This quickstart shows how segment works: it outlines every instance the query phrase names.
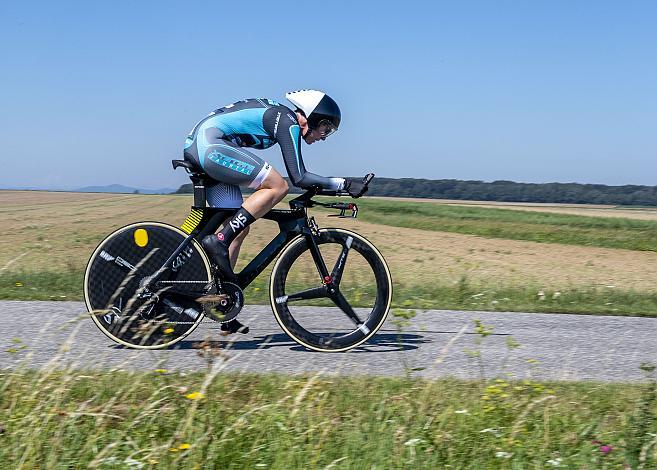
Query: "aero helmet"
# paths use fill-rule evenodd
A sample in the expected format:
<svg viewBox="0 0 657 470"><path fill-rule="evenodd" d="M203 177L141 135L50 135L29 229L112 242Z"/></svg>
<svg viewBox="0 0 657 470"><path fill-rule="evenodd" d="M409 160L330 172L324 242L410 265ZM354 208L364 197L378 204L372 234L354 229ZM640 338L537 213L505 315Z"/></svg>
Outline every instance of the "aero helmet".
<svg viewBox="0 0 657 470"><path fill-rule="evenodd" d="M301 110L307 119L309 128L314 129L321 127L326 127L326 137L338 129L341 119L341 112L336 102L324 92L316 90L300 90L286 93L286 98L300 110Z"/></svg>

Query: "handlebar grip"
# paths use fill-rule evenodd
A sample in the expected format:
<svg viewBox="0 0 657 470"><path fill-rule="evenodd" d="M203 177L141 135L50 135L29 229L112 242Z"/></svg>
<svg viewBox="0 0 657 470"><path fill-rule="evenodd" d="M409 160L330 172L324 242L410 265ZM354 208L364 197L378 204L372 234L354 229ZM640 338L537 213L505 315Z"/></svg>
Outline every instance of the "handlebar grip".
<svg viewBox="0 0 657 470"><path fill-rule="evenodd" d="M368 185L370 181L374 178L375 174L373 173L368 173L363 179L363 184Z"/></svg>

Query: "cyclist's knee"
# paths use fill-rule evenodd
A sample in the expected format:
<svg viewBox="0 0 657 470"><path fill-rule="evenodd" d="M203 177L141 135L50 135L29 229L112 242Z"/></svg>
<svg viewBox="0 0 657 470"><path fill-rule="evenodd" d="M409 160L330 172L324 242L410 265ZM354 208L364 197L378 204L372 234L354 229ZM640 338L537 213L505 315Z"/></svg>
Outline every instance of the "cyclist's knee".
<svg viewBox="0 0 657 470"><path fill-rule="evenodd" d="M289 190L289 186L286 181L276 170L272 169L261 185L258 189L268 189L274 191L279 200L283 198L287 194Z"/></svg>

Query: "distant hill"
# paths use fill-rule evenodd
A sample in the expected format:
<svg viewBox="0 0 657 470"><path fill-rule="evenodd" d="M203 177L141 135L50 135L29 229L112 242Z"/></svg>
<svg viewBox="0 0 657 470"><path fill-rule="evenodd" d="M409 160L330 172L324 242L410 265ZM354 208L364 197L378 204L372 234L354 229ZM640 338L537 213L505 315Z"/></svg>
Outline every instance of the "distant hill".
<svg viewBox="0 0 657 470"><path fill-rule="evenodd" d="M112 193L133 193L137 192L140 194L170 194L175 192L177 190L170 188L150 189L146 189L130 187L118 184L111 184L113 185L97 186L89 186L73 190L76 192L89 192Z"/></svg>
<svg viewBox="0 0 657 470"><path fill-rule="evenodd" d="M372 181L368 195L375 196L405 197L443 199L512 202L553 203L657 206L657 186L626 185L620 186L611 186L599 184L559 183L521 183L510 181L495 181L491 182L458 180L436 180L409 178L377 178ZM192 193L192 184L184 184L175 193ZM299 193L300 189L291 187L293 193Z"/></svg>

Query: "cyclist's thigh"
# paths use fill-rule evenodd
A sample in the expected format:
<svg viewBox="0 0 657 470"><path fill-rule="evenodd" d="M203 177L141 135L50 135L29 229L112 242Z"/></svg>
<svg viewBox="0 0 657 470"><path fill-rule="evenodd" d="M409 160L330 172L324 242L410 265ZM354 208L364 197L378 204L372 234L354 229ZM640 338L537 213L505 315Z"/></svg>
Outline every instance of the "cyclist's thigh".
<svg viewBox="0 0 657 470"><path fill-rule="evenodd" d="M206 129L200 128L197 137L196 147L199 162L207 174L215 180L231 184L256 188L260 186L271 170L271 165L248 151L227 140L222 139L221 131L212 127Z"/></svg>

